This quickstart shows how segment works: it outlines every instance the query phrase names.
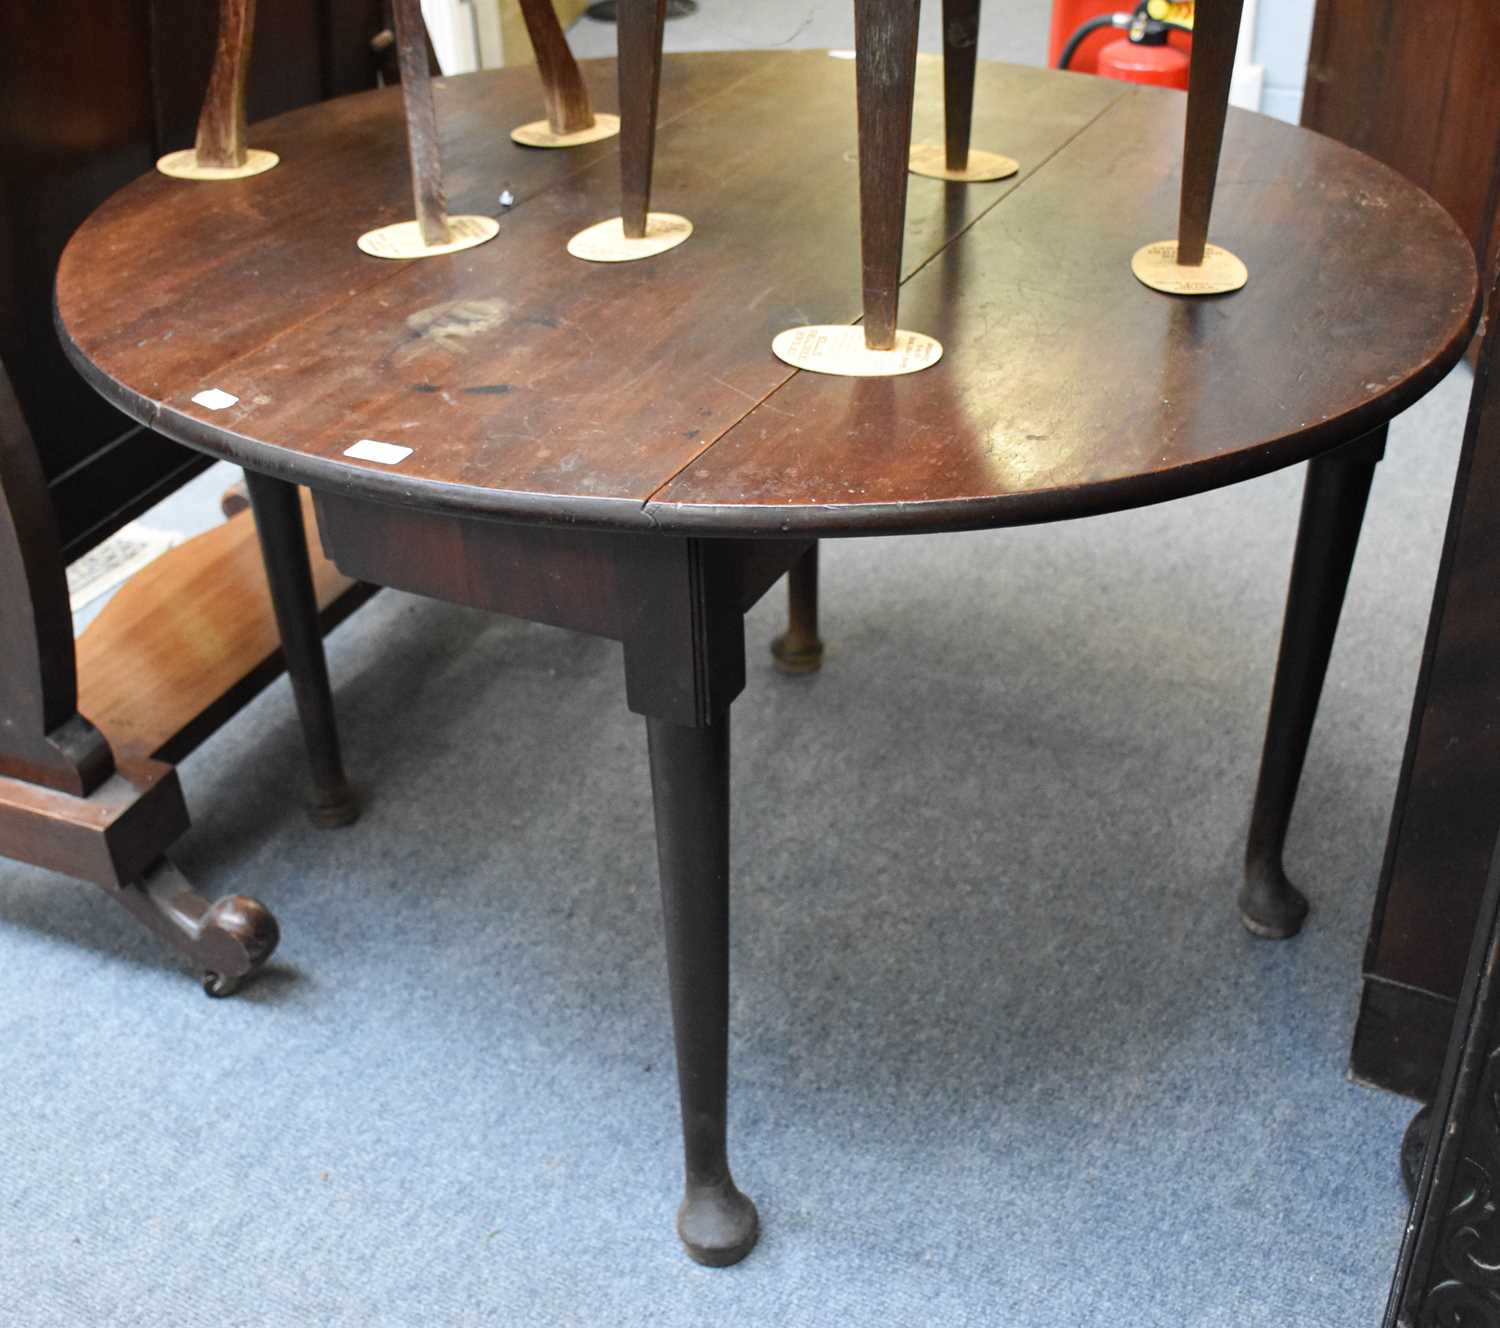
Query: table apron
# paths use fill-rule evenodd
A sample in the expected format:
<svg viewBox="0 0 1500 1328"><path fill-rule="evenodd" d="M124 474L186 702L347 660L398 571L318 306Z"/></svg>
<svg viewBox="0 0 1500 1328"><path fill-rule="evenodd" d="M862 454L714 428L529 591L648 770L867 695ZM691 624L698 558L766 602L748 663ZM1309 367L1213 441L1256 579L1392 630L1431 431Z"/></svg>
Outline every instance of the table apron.
<svg viewBox="0 0 1500 1328"><path fill-rule="evenodd" d="M324 490L314 494L324 551L342 572L354 578L455 603L618 640L624 645L628 705L636 712L682 724L703 725L725 711L744 686L743 614L812 546L810 539L764 540L718 539L513 524L473 517L408 510Z"/></svg>

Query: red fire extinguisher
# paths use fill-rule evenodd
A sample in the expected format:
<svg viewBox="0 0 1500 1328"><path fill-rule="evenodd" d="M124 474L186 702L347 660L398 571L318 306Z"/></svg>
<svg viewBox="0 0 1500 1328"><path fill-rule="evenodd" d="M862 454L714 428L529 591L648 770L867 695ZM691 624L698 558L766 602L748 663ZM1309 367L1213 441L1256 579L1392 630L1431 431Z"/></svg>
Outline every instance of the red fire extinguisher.
<svg viewBox="0 0 1500 1328"><path fill-rule="evenodd" d="M1081 70L1131 82L1188 89L1189 55L1194 5L1192 0L1141 0L1133 12L1098 12L1073 28L1066 41L1058 43L1063 26L1087 8L1097 8L1098 0L1056 0L1053 18L1053 58L1058 68ZM1124 30L1126 36L1110 41L1090 40L1110 30Z"/></svg>

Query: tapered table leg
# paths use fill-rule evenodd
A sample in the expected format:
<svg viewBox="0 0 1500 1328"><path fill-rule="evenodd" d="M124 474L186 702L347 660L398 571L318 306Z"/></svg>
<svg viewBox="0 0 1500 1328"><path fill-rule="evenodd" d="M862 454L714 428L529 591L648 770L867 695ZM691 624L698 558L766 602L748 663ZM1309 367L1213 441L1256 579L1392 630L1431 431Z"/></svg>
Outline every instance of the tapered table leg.
<svg viewBox="0 0 1500 1328"><path fill-rule="evenodd" d="M722 1267L739 1261L751 1251L759 1234L755 1204L736 1187L729 1168L726 1145L729 990L729 719L727 709L710 724L688 727L648 716L647 724L685 1152L685 1192L676 1229L690 1257L701 1263Z"/></svg>
<svg viewBox="0 0 1500 1328"><path fill-rule="evenodd" d="M777 668L786 673L795 675L820 670L824 647L819 635L818 624L819 545L815 542L787 574L788 602L788 629L773 641L771 649Z"/></svg>
<svg viewBox="0 0 1500 1328"><path fill-rule="evenodd" d="M308 752L313 791L309 814L315 823L327 827L346 825L358 818L358 805L344 772L297 486L246 470L246 479L286 662Z"/></svg>
<svg viewBox="0 0 1500 1328"><path fill-rule="evenodd" d="M1284 844L1328 664L1375 467L1384 452L1384 427L1364 439L1309 463L1266 736L1248 836L1244 878L1237 902L1244 925L1258 936L1277 940L1297 934L1309 909L1306 898L1288 881L1283 865Z"/></svg>

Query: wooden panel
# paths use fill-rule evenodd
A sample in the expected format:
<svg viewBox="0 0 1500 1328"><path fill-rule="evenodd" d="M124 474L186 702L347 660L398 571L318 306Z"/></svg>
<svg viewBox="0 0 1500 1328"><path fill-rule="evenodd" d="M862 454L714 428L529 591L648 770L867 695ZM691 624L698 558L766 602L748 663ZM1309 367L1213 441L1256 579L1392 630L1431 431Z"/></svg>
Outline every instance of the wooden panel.
<svg viewBox="0 0 1500 1328"><path fill-rule="evenodd" d="M1460 10L1472 1L1417 6L1406 0L1321 0L1315 17L1302 116L1303 123L1377 157L1425 188L1431 185Z"/></svg>
<svg viewBox="0 0 1500 1328"><path fill-rule="evenodd" d="M1500 222L1495 199L1500 186L1500 53L1500 5L1493 0L1462 0L1455 6L1458 20L1429 188L1453 214L1479 253L1483 271L1497 256L1491 244L1491 232Z"/></svg>
<svg viewBox="0 0 1500 1328"><path fill-rule="evenodd" d="M0 189L0 357L7 365L50 478L77 464L101 444L131 427L112 409L82 386L63 358L51 326L51 283L57 260L69 235L102 199L150 166L154 158L155 124L150 77L149 18L145 3L101 3L97 0L27 0L0 5L0 172L8 182L33 182L33 186Z"/></svg>
<svg viewBox="0 0 1500 1328"><path fill-rule="evenodd" d="M280 644L252 516L246 511L161 556L129 579L78 639L79 710L104 732L119 758L160 757L176 760L281 671ZM303 497L316 595L326 629L372 593L342 574L320 553L310 497Z"/></svg>
<svg viewBox="0 0 1500 1328"><path fill-rule="evenodd" d="M1416 5L1403 0L1320 0L1315 18L1302 116L1302 123L1376 156L1431 192L1455 216L1479 254L1485 271L1494 253L1490 237L1497 224L1496 195L1500 174L1495 145L1500 139L1500 82L1493 73L1500 54L1500 8L1491 0L1455 0L1441 5Z"/></svg>
<svg viewBox="0 0 1500 1328"><path fill-rule="evenodd" d="M117 885L137 878L188 826L187 812L175 769L151 761L124 768L84 799L0 775L0 854L104 886Z"/></svg>

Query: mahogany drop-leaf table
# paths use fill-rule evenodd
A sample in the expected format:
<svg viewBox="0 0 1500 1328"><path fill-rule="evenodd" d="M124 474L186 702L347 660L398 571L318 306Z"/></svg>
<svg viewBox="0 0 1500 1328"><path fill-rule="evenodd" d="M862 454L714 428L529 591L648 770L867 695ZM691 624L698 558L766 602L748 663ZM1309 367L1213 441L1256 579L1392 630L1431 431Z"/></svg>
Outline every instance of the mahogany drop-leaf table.
<svg viewBox="0 0 1500 1328"><path fill-rule="evenodd" d="M795 371L770 353L774 334L796 324L854 322L861 303L853 65L823 52L669 56L663 74L653 197L693 216L692 238L649 262L599 266L568 257L567 238L618 207L618 146L609 140L558 153L517 147L506 132L535 106L535 74L519 68L438 81L435 94L452 209L499 218L498 238L477 248L405 265L364 255L355 238L410 211L405 131L398 89L329 102L253 127L250 138L282 158L276 171L207 189L152 174L121 191L84 224L62 257L58 317L71 357L103 395L158 431L277 482L310 486L329 556L356 578L621 640L629 706L647 719L686 1150L686 1194L678 1228L693 1257L721 1265L745 1256L757 1235L755 1208L732 1181L727 1160L729 709L744 683L744 611L823 537L947 531L1072 518L1179 497L1312 459L1241 908L1248 925L1271 936L1294 932L1304 906L1280 870L1280 851L1369 483L1387 423L1457 362L1477 319L1477 280L1470 246L1439 205L1383 166L1325 138L1254 115L1230 115L1218 185L1214 238L1245 260L1252 279L1234 295L1198 300L1161 296L1131 275L1130 256L1176 221L1184 99L1178 94L1050 71L980 65L973 130L1023 163L1016 177L985 185L909 179L901 324L939 338L946 353L936 366L906 377L850 379ZM941 67L921 61L915 133L941 133ZM583 64L594 106L616 109L612 62Z"/></svg>

